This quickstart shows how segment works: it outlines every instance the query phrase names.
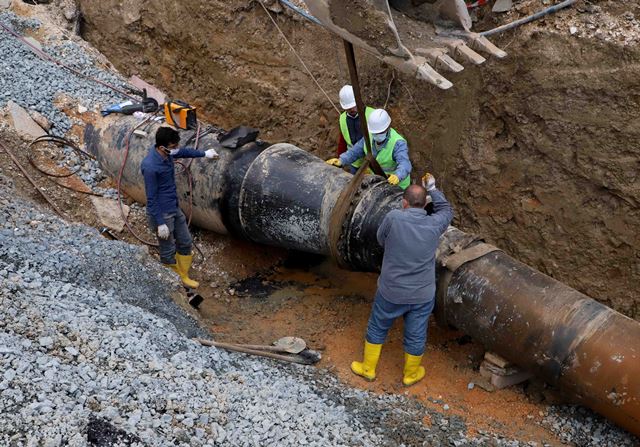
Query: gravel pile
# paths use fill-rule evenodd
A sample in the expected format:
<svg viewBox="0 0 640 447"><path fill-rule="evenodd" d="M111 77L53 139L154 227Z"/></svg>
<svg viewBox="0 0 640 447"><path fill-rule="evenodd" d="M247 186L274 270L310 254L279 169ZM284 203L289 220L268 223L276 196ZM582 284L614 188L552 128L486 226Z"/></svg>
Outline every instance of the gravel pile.
<svg viewBox="0 0 640 447"><path fill-rule="evenodd" d="M541 423L550 429L564 442L582 447L636 447L640 444L640 440L614 425L604 418L583 407L575 406L552 406Z"/></svg>
<svg viewBox="0 0 640 447"><path fill-rule="evenodd" d="M205 333L171 301L170 292L177 289L177 281L140 248L100 238L95 230L79 225L70 225L27 204L9 200L5 190L0 201L0 330L0 445L84 445L90 420L105 421L148 445L210 445L217 444L256 445L273 442L283 445L375 445L380 441L345 410L319 397L314 390L285 371L253 360L233 357L213 349L201 347L187 338Z"/></svg>
<svg viewBox="0 0 640 447"><path fill-rule="evenodd" d="M0 65L0 107L4 107L8 101L12 100L28 110L35 110L48 119L52 125L52 134L63 136L73 125L69 117L55 107L54 100L62 93L74 98L89 109L101 108L107 105L122 102L125 98L111 90L96 83L83 79L52 63L41 59L25 45L2 30L2 39L0 39L0 57L3 61ZM45 52L83 73L94 77L120 88L124 88L125 82L119 76L96 68L97 62L76 43L71 41L42 45ZM26 30L37 29L40 25L38 21L19 17L10 12L1 12L0 22L23 34Z"/></svg>
<svg viewBox="0 0 640 447"><path fill-rule="evenodd" d="M38 112L52 124L51 134L62 136L72 127L72 120L54 105L54 101L63 93L77 100L79 104L90 110L99 110L108 105L118 103L126 100L121 95L101 85L79 77L60 67L39 57L23 44L12 37L4 31L0 31L3 35L0 41L0 56L4 62L0 65L0 107L4 107L8 101L12 100L27 110ZM119 75L98 69L96 59L77 43L67 40L42 46L46 53L85 74L123 89L126 83ZM105 177L96 161L80 157L71 148L64 148L65 159L61 164L73 171L80 169L78 176L95 192L109 198L117 198L117 192L113 189L101 188L97 186ZM36 20L19 17L10 12L1 12L0 22L22 34L30 30L39 29L40 23Z"/></svg>

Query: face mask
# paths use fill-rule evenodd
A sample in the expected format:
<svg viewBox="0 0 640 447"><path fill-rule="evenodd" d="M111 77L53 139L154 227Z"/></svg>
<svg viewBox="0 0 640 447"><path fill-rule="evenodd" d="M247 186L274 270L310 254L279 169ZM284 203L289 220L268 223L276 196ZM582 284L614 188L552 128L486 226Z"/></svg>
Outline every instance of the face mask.
<svg viewBox="0 0 640 447"><path fill-rule="evenodd" d="M175 155L179 150L178 148L170 149L167 148L163 146L160 146L159 149L167 156L171 155Z"/></svg>
<svg viewBox="0 0 640 447"><path fill-rule="evenodd" d="M381 143L385 141L387 134L386 132L382 132L384 133L374 134L373 133L373 138L376 143Z"/></svg>

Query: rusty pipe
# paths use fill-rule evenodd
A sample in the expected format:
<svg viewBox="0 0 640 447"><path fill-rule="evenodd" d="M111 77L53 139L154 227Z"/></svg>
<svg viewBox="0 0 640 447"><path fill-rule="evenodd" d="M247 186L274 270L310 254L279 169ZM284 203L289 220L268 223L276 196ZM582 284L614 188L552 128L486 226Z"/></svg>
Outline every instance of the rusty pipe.
<svg viewBox="0 0 640 447"><path fill-rule="evenodd" d="M478 248L478 239L451 226L441 240L439 250L439 286L436 309L439 319L458 328L517 365L556 385L571 396L635 434L640 436L640 324L499 251L491 250L457 264L448 262L454 254L459 257ZM292 145L254 142L237 149L218 149L221 158L217 163L193 163L193 222L199 226L221 233L228 233L259 243L329 255L329 218L342 189L348 184L350 176L338 169L332 168L316 157ZM372 271L379 269L383 251L376 242L376 231L386 213L399 206L402 192L376 176L367 176L354 197L340 231L338 250L344 262L350 269ZM125 134L137 123L133 117L106 119L99 127L88 126L84 136L87 148L108 172L118 172ZM148 137L137 137L130 145L130 164L123 172L123 185L129 195L145 203L140 163L152 144L157 123L147 129ZM178 175L178 191L183 200L187 196L186 177ZM201 148L215 143L215 134L202 138ZM183 131L183 142L191 135Z"/></svg>
<svg viewBox="0 0 640 447"><path fill-rule="evenodd" d="M490 252L464 263L452 272L445 267L440 267L437 317L467 334L515 364L567 392L578 402L595 410L636 435L640 434L640 323L623 315L556 280L518 261L499 250ZM451 227L445 235L441 247L466 237L461 231ZM468 246L467 251L474 246L475 242Z"/></svg>

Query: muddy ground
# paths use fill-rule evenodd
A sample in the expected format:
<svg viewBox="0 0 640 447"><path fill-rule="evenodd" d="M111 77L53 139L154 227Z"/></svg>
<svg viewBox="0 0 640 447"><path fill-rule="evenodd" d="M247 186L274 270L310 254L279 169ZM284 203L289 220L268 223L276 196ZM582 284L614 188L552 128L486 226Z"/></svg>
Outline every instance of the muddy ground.
<svg viewBox="0 0 640 447"><path fill-rule="evenodd" d="M396 128L408 138L415 177L432 170L457 208L457 226L483 235L515 257L634 318L640 317L640 263L638 154L640 83L637 73L640 56L637 37L640 8L634 1L602 1L590 3L579 2L578 7L492 39L509 53L509 57L449 76L455 86L446 92L399 74L366 54L358 53L363 90L369 103L380 107L387 101ZM120 2L113 0L98 2L80 0L83 36L95 45L124 73L138 73L177 97L199 104L201 115L226 127L243 123L261 128L265 138L273 142L288 141L326 158L336 149L337 113L307 75L257 2L240 0L202 2L186 0L177 4L163 0ZM322 86L337 100L337 92L348 76L340 40L296 15L273 15ZM516 9L506 17L484 16L479 26L487 29L543 8L542 1L518 1Z"/></svg>

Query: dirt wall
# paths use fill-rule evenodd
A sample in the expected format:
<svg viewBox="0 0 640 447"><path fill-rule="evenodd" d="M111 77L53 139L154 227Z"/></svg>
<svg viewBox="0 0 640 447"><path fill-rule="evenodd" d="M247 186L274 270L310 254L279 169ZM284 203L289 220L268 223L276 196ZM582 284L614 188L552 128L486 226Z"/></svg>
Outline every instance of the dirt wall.
<svg viewBox="0 0 640 447"><path fill-rule="evenodd" d="M640 318L640 238L638 234L640 194L639 167L640 101L640 47L615 39L600 39L586 33L570 33L568 22L591 12L567 11L538 24L493 39L509 52L509 59L467 69L461 74L450 77L455 87L445 92L398 74L393 79L392 70L366 54L358 53L363 89L370 105L381 106L387 102L395 127L409 139L415 178L427 169L434 172L457 209L456 225L483 235L515 257L635 318ZM273 142L288 141L326 158L334 151L337 134L337 113L311 80L256 1L199 1L138 0L129 2L80 0L84 36L101 50L122 72L141 75L173 95L199 105L207 118L226 127L242 123L262 128L264 138ZM348 76L341 42L317 26L283 13L273 16L336 104L338 91ZM629 13L640 18L637 5ZM616 2L600 2L605 9Z"/></svg>

